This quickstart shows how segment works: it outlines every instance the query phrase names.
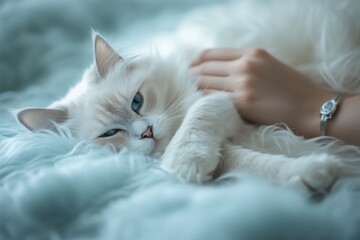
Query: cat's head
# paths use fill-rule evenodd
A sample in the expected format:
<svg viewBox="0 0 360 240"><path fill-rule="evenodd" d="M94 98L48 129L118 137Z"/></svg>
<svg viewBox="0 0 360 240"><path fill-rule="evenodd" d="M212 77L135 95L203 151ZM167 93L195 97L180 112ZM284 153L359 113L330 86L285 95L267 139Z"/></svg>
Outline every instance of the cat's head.
<svg viewBox="0 0 360 240"><path fill-rule="evenodd" d="M21 110L17 116L19 122L32 131L43 129L55 129L56 123L68 127L74 136L80 140L90 140L100 144L110 143L118 150L124 147L149 155L157 153L162 153L182 121L186 109L192 100L190 96L196 94L196 87L188 80L189 76L184 68L152 54L135 57L122 57L98 34L93 35L95 63L86 70L81 81L69 91L65 97L45 108L29 108Z"/></svg>

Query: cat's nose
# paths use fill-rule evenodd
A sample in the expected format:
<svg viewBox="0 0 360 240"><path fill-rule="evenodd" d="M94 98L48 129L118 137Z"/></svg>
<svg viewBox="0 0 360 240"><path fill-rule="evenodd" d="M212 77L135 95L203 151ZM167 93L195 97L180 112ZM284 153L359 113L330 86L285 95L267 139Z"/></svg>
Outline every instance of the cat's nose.
<svg viewBox="0 0 360 240"><path fill-rule="evenodd" d="M141 135L141 139L146 138L153 138L152 126L148 126L148 127Z"/></svg>

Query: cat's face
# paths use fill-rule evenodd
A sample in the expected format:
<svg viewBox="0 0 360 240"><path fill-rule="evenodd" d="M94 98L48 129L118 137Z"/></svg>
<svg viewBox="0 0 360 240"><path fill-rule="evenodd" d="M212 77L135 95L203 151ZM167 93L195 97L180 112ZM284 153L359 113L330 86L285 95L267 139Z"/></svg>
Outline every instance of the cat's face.
<svg viewBox="0 0 360 240"><path fill-rule="evenodd" d="M174 92L174 84L181 75L177 70L164 68L165 63L150 57L144 58L136 58L122 59L99 35L95 35L95 64L86 71L81 82L76 85L64 98L54 103L48 109L25 109L18 114L19 121L25 126L31 130L54 127L52 121L62 124L69 128L74 136L81 140L90 140L100 144L110 144L118 150L124 147L149 155L161 154L181 123L185 111L183 98L185 93L189 89L178 89Z"/></svg>

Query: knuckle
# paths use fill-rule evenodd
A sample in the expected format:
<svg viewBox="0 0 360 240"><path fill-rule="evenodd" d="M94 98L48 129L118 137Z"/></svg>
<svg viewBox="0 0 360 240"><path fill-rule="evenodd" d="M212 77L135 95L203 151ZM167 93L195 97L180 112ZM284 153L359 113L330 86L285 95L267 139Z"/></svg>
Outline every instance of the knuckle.
<svg viewBox="0 0 360 240"><path fill-rule="evenodd" d="M242 89L248 90L252 89L254 85L254 81L253 78L249 77L242 79L240 84L239 84Z"/></svg>
<svg viewBox="0 0 360 240"><path fill-rule="evenodd" d="M242 70L243 71L241 72L248 73L254 72L257 68L257 63L251 60L245 60L242 64L241 66Z"/></svg>
<svg viewBox="0 0 360 240"><path fill-rule="evenodd" d="M242 91L241 93L237 93L234 97L235 98L234 100L237 104L242 112L248 112L252 110L254 106L256 98L255 94L251 91Z"/></svg>
<svg viewBox="0 0 360 240"><path fill-rule="evenodd" d="M249 50L249 54L254 57L262 58L268 56L268 52L264 49L260 48L254 48Z"/></svg>
<svg viewBox="0 0 360 240"><path fill-rule="evenodd" d="M241 78L234 80L235 88L234 88L236 92L253 96L253 92L255 92L256 84L256 79L253 77L249 76L247 77Z"/></svg>
<svg viewBox="0 0 360 240"><path fill-rule="evenodd" d="M234 73L237 74L243 74L255 72L258 67L258 63L254 61L253 60L248 58L244 58L237 62L235 67L234 69Z"/></svg>
<svg viewBox="0 0 360 240"><path fill-rule="evenodd" d="M255 89L256 79L250 76L237 80L237 90L236 88L237 96L238 100L242 103L243 107L247 109L251 108L253 105L256 99L256 91Z"/></svg>
<svg viewBox="0 0 360 240"><path fill-rule="evenodd" d="M253 105L253 104L255 101L255 94L251 91L246 91L242 94L241 99L243 103L244 108L247 109L251 109Z"/></svg>

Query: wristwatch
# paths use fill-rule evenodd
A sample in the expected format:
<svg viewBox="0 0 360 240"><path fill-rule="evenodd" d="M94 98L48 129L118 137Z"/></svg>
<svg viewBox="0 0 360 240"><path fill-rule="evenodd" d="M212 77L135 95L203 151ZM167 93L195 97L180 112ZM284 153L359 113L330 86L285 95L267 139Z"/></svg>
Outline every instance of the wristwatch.
<svg viewBox="0 0 360 240"><path fill-rule="evenodd" d="M320 110L320 134L321 136L325 136L326 125L327 125L328 120L332 118L336 111L338 105L341 99L341 96L337 95L335 97L328 101L323 104Z"/></svg>

